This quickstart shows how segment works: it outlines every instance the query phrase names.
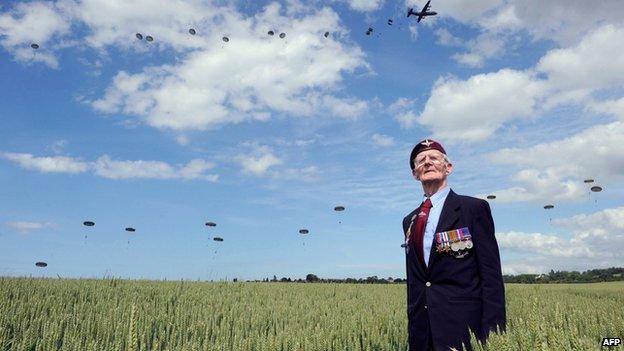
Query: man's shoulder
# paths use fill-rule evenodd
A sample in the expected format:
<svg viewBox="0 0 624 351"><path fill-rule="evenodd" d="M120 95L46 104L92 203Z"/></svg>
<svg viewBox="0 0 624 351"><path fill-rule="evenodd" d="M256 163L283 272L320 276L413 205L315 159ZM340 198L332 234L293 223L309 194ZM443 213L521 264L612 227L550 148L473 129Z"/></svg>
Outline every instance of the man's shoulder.
<svg viewBox="0 0 624 351"><path fill-rule="evenodd" d="M489 205L487 201L483 199L466 195L462 195L454 193L452 194L456 197L456 201L460 202L462 206L464 206L472 208L483 208L487 206L489 207Z"/></svg>

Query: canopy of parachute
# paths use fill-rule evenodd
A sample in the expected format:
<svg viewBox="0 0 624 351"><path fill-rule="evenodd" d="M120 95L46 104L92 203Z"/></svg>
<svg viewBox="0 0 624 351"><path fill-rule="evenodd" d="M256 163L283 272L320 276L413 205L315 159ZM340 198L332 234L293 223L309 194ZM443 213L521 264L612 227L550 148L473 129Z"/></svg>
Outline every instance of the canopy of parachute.
<svg viewBox="0 0 624 351"><path fill-rule="evenodd" d="M554 208L554 205L550 204L546 205L545 204L544 209L550 209Z"/></svg>
<svg viewBox="0 0 624 351"><path fill-rule="evenodd" d="M125 227L125 231L130 232L134 232L136 231L135 228L131 227L127 227L126 229Z"/></svg>
<svg viewBox="0 0 624 351"><path fill-rule="evenodd" d="M299 232L301 234L308 234L309 232L309 230L307 229L300 229Z"/></svg>
<svg viewBox="0 0 624 351"><path fill-rule="evenodd" d="M585 178L584 183L592 183L595 181L592 179L586 179Z"/></svg>
<svg viewBox="0 0 624 351"><path fill-rule="evenodd" d="M223 238L219 237L214 237L213 239L214 241L223 242L224 240Z"/></svg>
<svg viewBox="0 0 624 351"><path fill-rule="evenodd" d="M215 227L216 225L216 223L212 222L206 222L205 225L209 227Z"/></svg>
<svg viewBox="0 0 624 351"><path fill-rule="evenodd" d="M599 192L603 190L603 188L599 186L594 186L589 189L593 192Z"/></svg>
<svg viewBox="0 0 624 351"><path fill-rule="evenodd" d="M487 199L493 200L491 199L496 199L496 196L492 194L490 195L489 196L488 194Z"/></svg>
<svg viewBox="0 0 624 351"><path fill-rule="evenodd" d="M189 34L194 35L196 34L196 30L193 28L191 28L188 30Z"/></svg>
<svg viewBox="0 0 624 351"><path fill-rule="evenodd" d="M39 261L41 262L37 262L36 261L35 266L40 267L47 267L48 264L45 262Z"/></svg>
<svg viewBox="0 0 624 351"><path fill-rule="evenodd" d="M344 211L345 209L345 207L343 206L336 206L335 208L334 206L334 211Z"/></svg>
<svg viewBox="0 0 624 351"><path fill-rule="evenodd" d="M84 221L83 224L84 226L88 226L91 227L95 225L96 224L92 221Z"/></svg>

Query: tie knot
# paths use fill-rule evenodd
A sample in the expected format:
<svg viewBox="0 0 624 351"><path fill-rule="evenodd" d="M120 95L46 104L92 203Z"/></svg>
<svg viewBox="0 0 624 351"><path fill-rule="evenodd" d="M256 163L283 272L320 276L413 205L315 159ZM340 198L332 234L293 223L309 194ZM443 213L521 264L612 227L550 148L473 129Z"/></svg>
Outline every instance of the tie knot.
<svg viewBox="0 0 624 351"><path fill-rule="evenodd" d="M423 202L422 207L425 208L430 209L432 207L432 203L430 199L431 198L428 198Z"/></svg>

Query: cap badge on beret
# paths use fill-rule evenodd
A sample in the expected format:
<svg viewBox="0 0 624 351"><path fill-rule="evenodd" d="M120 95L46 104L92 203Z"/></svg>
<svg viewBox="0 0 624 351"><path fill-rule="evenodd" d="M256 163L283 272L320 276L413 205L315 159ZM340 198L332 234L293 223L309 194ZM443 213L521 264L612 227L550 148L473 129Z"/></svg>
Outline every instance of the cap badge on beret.
<svg viewBox="0 0 624 351"><path fill-rule="evenodd" d="M409 159L411 169L414 170L415 166L413 162L415 158L420 152L433 149L433 150L437 150L442 153L446 155L446 152L443 147L440 143L434 140L428 139L424 139L424 140L416 144L412 150L410 157L410 161Z"/></svg>

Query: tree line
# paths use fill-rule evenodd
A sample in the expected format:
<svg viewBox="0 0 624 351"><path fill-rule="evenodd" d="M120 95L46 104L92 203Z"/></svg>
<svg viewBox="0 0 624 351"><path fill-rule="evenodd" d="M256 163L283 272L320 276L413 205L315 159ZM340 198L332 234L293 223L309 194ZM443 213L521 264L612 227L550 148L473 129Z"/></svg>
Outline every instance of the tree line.
<svg viewBox="0 0 624 351"><path fill-rule="evenodd" d="M597 282L620 281L624 280L624 267L612 267L603 269L593 269L581 272L575 271L556 271L552 270L546 274L531 274L503 275L504 283L522 283L526 284L545 283L588 283ZM363 284L399 284L407 282L402 278L395 278L391 277L385 278L376 276L372 276L364 278L345 278L341 279L331 278L321 278L311 273L306 275L305 279L293 279L289 277L285 277L279 278L276 276L255 281L262 282L305 283L340 283Z"/></svg>

